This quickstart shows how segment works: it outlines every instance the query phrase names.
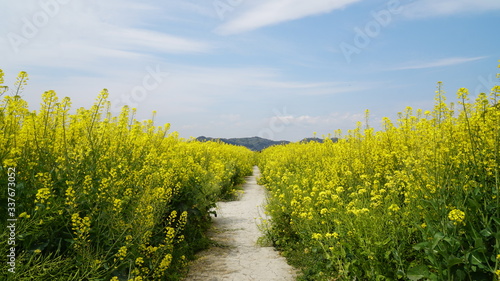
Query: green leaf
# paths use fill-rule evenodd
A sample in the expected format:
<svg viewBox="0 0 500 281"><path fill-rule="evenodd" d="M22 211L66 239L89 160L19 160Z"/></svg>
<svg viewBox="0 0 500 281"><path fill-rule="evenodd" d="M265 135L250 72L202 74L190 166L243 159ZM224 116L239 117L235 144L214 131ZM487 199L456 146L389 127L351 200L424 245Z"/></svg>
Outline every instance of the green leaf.
<svg viewBox="0 0 500 281"><path fill-rule="evenodd" d="M71 239L65 239L63 240L70 244L74 244L75 242L75 240Z"/></svg>
<svg viewBox="0 0 500 281"><path fill-rule="evenodd" d="M474 208L479 209L481 207L478 201L476 200L474 200L470 198L469 197L468 201L470 205L476 207Z"/></svg>
<svg viewBox="0 0 500 281"><path fill-rule="evenodd" d="M458 264L463 263L463 260L460 258L458 258L454 256L450 256L448 259L447 264L448 267L451 267Z"/></svg>
<svg viewBox="0 0 500 281"><path fill-rule="evenodd" d="M493 220L498 224L500 224L500 219L496 218L497 217L492 217Z"/></svg>
<svg viewBox="0 0 500 281"><path fill-rule="evenodd" d="M408 270L407 277L408 278L413 281L417 281L423 278L428 278L429 274L429 270L428 270L427 266L423 265L420 265L413 267Z"/></svg>
<svg viewBox="0 0 500 281"><path fill-rule="evenodd" d="M430 246L428 245L431 243L427 242L422 242L420 243L419 243L413 246L413 250L414 249L418 251L426 248Z"/></svg>
<svg viewBox="0 0 500 281"><path fill-rule="evenodd" d="M474 242L475 246L475 250L478 252L484 253L486 251L486 247L485 246L482 238L475 238L475 244Z"/></svg>
<svg viewBox="0 0 500 281"><path fill-rule="evenodd" d="M391 251L387 251L384 253L384 257L385 259L389 259L389 257L390 257L392 252Z"/></svg>
<svg viewBox="0 0 500 281"><path fill-rule="evenodd" d="M480 234L484 236L485 237L489 237L493 234L492 233L491 231L487 229L484 229L480 231Z"/></svg>
<svg viewBox="0 0 500 281"><path fill-rule="evenodd" d="M437 232L434 236L433 240L432 249L434 249L445 236L443 233L439 232Z"/></svg>
<svg viewBox="0 0 500 281"><path fill-rule="evenodd" d="M447 242L448 245L453 248L453 247L457 247L459 246L459 242L456 238L452 237L446 237L441 240Z"/></svg>
<svg viewBox="0 0 500 281"><path fill-rule="evenodd" d="M480 267L481 268L483 264L482 258L481 257L478 253L474 252L472 252L470 258L470 262L474 265L476 265Z"/></svg>
<svg viewBox="0 0 500 281"><path fill-rule="evenodd" d="M431 281L439 281L439 277L435 274L433 273L427 278Z"/></svg>
<svg viewBox="0 0 500 281"><path fill-rule="evenodd" d="M463 270L457 269L457 271L453 274L455 275L457 279L456 279L457 281L466 280L467 275L466 274Z"/></svg>

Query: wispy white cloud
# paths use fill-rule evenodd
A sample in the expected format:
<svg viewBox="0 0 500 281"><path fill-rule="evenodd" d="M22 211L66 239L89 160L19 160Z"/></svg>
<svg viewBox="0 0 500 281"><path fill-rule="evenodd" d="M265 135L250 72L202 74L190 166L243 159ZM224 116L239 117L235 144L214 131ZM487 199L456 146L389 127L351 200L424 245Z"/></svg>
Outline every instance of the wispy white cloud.
<svg viewBox="0 0 500 281"><path fill-rule="evenodd" d="M370 89L373 85L367 82L326 81L312 81L304 79L303 81L292 80L282 73L280 69L261 67L200 67L176 65L168 68L175 70L175 78L172 82L172 87L175 87L175 91L181 93L189 93L189 95L201 95L205 97L209 97L220 98L224 96L230 99L236 95L242 96L249 95L248 99L258 96L278 96L283 95L310 96L350 94L356 92Z"/></svg>
<svg viewBox="0 0 500 281"><path fill-rule="evenodd" d="M224 120L232 122L236 122L240 120L241 119L241 115L239 114L223 114L219 116L222 120Z"/></svg>
<svg viewBox="0 0 500 281"><path fill-rule="evenodd" d="M5 22L1 29L0 46L0 53L6 57L4 63L13 60L18 64L25 62L31 65L48 65L55 66L62 64L68 67L84 65L90 62L97 62L115 58L130 59L121 61L130 64L130 60L142 59L146 57L170 54L205 53L210 52L214 47L210 42L178 35L171 34L167 31L159 31L152 26L143 24L149 14L154 12L151 6L135 4L129 7L113 1L117 9L111 7L106 3L100 3L95 1L83 2L75 0L64 5L60 5L50 10L42 4L38 5L33 1L29 1L29 9L23 10L18 8L26 4L19 2L9 2L9 8L12 12L6 15ZM46 18L44 24L37 23L35 15L40 15Z"/></svg>
<svg viewBox="0 0 500 281"><path fill-rule="evenodd" d="M351 123L364 120L364 113L358 113L344 112L342 113L338 112L326 115L299 115L295 116L295 115L274 116L270 118L270 122L279 122L283 123L287 125L302 126L308 127L312 125L325 125L330 126L342 124L346 122L350 122Z"/></svg>
<svg viewBox="0 0 500 281"><path fill-rule="evenodd" d="M208 43L199 41L180 37L158 32L134 28L113 28L106 31L107 35L112 36L116 39L110 43L116 48L133 49L137 51L146 49L159 52L172 53L186 53L207 52L213 47Z"/></svg>
<svg viewBox="0 0 500 281"><path fill-rule="evenodd" d="M359 82L355 83L349 82L308 82L286 81L281 80L277 79L256 80L251 82L253 86L268 89L274 89L294 93L305 96L334 95L339 94L343 94L370 89L371 86L366 83Z"/></svg>
<svg viewBox="0 0 500 281"><path fill-rule="evenodd" d="M432 0L421 0L405 5L403 14L409 18L418 18L447 15L470 13L476 13L487 12L495 10L500 10L500 1L496 0L442 0L438 1Z"/></svg>
<svg viewBox="0 0 500 281"><path fill-rule="evenodd" d="M334 10L341 9L360 0L318 0L314 1L292 0L272 0L268 1L261 1L256 5L250 7L245 11L239 14L236 18L232 19L218 27L215 31L221 34L235 34L253 30L267 26L318 14L328 13ZM245 9L244 4L237 9Z"/></svg>
<svg viewBox="0 0 500 281"><path fill-rule="evenodd" d="M480 57L469 57L471 58L463 57L459 57L445 58L433 61L427 62L415 62L407 63L406 65L393 68L389 70L401 70L416 69L420 69L440 67L455 65L480 60L486 58L488 58L484 56Z"/></svg>

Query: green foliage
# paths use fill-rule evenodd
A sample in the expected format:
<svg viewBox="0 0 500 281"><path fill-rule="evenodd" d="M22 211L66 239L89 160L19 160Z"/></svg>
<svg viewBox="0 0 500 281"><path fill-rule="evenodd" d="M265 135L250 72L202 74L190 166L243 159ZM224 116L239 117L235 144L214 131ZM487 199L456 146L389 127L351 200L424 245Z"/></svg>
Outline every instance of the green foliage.
<svg viewBox="0 0 500 281"><path fill-rule="evenodd" d="M54 91L44 92L40 111L30 111L27 104L20 96L28 78L24 72L16 83L17 90L12 96L6 95L0 103L0 186L7 186L9 181L8 169L16 169L14 194L1 193L0 227L6 230L8 197L15 199L16 235L15 247L16 259L15 275L6 271L11 267L6 263L1 264L2 280L178 280L183 276L188 260L195 251L206 246L205 232L210 222L210 210L220 197L224 197L251 171L254 160L253 152L245 148L215 142L204 143L178 138L177 133L168 133L169 125L156 127L151 120L140 122L134 118L135 110L124 107L119 116L111 116L107 90L102 91L91 109L80 108L70 115L70 98L59 99ZM9 249L7 233L1 232L0 248Z"/></svg>
<svg viewBox="0 0 500 281"><path fill-rule="evenodd" d="M401 113L396 125L385 117L382 131L376 132L372 128L361 129L361 124L344 137L338 132L339 142L327 140L323 143L298 143L267 148L260 156L259 165L263 175L260 182L266 185L270 193L268 212L273 218L267 231L269 238L293 264L303 269L303 280L496 280L500 275L500 113L498 109L500 87L495 87L489 95L480 94L474 102L469 101L466 88L458 90L459 108L447 104L439 82L435 109L431 112L414 111L409 107Z"/></svg>

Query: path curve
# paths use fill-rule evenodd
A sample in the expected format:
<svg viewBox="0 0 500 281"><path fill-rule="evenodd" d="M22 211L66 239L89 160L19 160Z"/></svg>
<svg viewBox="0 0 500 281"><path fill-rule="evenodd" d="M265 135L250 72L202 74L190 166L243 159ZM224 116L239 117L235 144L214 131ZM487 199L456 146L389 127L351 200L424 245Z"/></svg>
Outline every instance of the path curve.
<svg viewBox="0 0 500 281"><path fill-rule="evenodd" d="M271 281L275 280L286 281L294 281L297 273L273 247L264 247L257 245L257 239L262 235L257 226L260 222L260 217L265 218L263 207L266 199L265 189L256 183L256 177L261 176L258 168L254 167L252 176L246 177L246 182L243 186L243 194L238 201L224 202L217 203L217 217L213 218L213 226L209 234L216 246L199 253L196 260L191 264L189 273L185 281Z"/></svg>

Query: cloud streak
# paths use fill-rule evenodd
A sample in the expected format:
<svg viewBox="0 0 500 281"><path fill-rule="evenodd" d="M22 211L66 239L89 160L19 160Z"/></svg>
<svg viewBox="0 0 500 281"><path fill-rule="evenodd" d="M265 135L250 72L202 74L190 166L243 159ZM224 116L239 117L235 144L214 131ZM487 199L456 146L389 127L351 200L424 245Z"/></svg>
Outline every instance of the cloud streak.
<svg viewBox="0 0 500 281"><path fill-rule="evenodd" d="M194 94L196 90L202 95L221 96L225 94L231 96L237 93L261 93L277 95L284 94L288 95L293 94L304 96L322 95L343 94L366 90L373 86L366 83L357 82L356 84L352 82L338 81L323 82L319 81L292 81L286 78L279 69L260 67L200 67L176 65L172 65L168 69L175 69L175 81L171 82L176 86L178 91L188 91ZM200 92L199 89L204 89Z"/></svg>
<svg viewBox="0 0 500 281"><path fill-rule="evenodd" d="M207 52L212 49L211 45L205 42L198 41L180 37L170 35L164 33L133 28L113 28L107 31L107 35L117 38L110 43L117 48L121 46L132 46L138 51L142 51L146 49L153 51L171 53L188 53Z"/></svg>
<svg viewBox="0 0 500 281"><path fill-rule="evenodd" d="M500 1L496 0L442 0L438 1L432 0L419 0L421 1L416 1L405 6L404 15L409 18L421 18L439 16L444 16L468 13L477 13L488 12L496 10L500 10Z"/></svg>
<svg viewBox="0 0 500 281"><path fill-rule="evenodd" d="M441 67L442 67L461 64L474 61L480 60L485 58L487 57L484 56L480 57L470 57L472 58L461 57L445 58L429 62L421 63L413 63L403 66L390 69L392 70L400 70L421 69Z"/></svg>
<svg viewBox="0 0 500 281"><path fill-rule="evenodd" d="M235 18L219 26L215 31L220 34L228 35L241 33L284 22L298 19L318 14L328 13L335 10L344 8L349 5L361 1L359 0L319 0L313 1L291 0L274 0L270 1L261 1L259 4L252 7Z"/></svg>
<svg viewBox="0 0 500 281"><path fill-rule="evenodd" d="M324 115L318 115L314 116L310 115L302 115L296 116L292 115L278 116L271 117L270 120L272 122L281 122L292 125L297 126L301 126L308 127L312 125L326 125L328 126L341 124L347 121L352 123L364 120L364 113L357 113L345 112L341 113L337 112L332 114Z"/></svg>
<svg viewBox="0 0 500 281"><path fill-rule="evenodd" d="M114 15L115 11L105 17L101 7L95 3L75 5L80 2L71 2L64 6L60 5L52 12L42 5L38 7L33 5L30 13L19 9L25 3L10 4L11 14L6 15L5 24L2 29L6 31L0 38L3 42L0 47L0 51L4 54L11 54L21 61L32 52L39 56L29 58L36 64L37 60L45 61L46 54L56 49L64 49L64 55L71 55L76 58L83 56L88 62L88 56L94 55L96 59L103 56L139 55L207 53L215 49L211 42L171 34L167 31L159 31L152 28L144 28L144 21L153 11L147 6L141 6L133 5L127 8L115 3L119 7L120 13L119 17ZM44 24L40 24L38 18L45 18ZM133 18L141 15L143 22ZM125 25L122 18L131 19Z"/></svg>

